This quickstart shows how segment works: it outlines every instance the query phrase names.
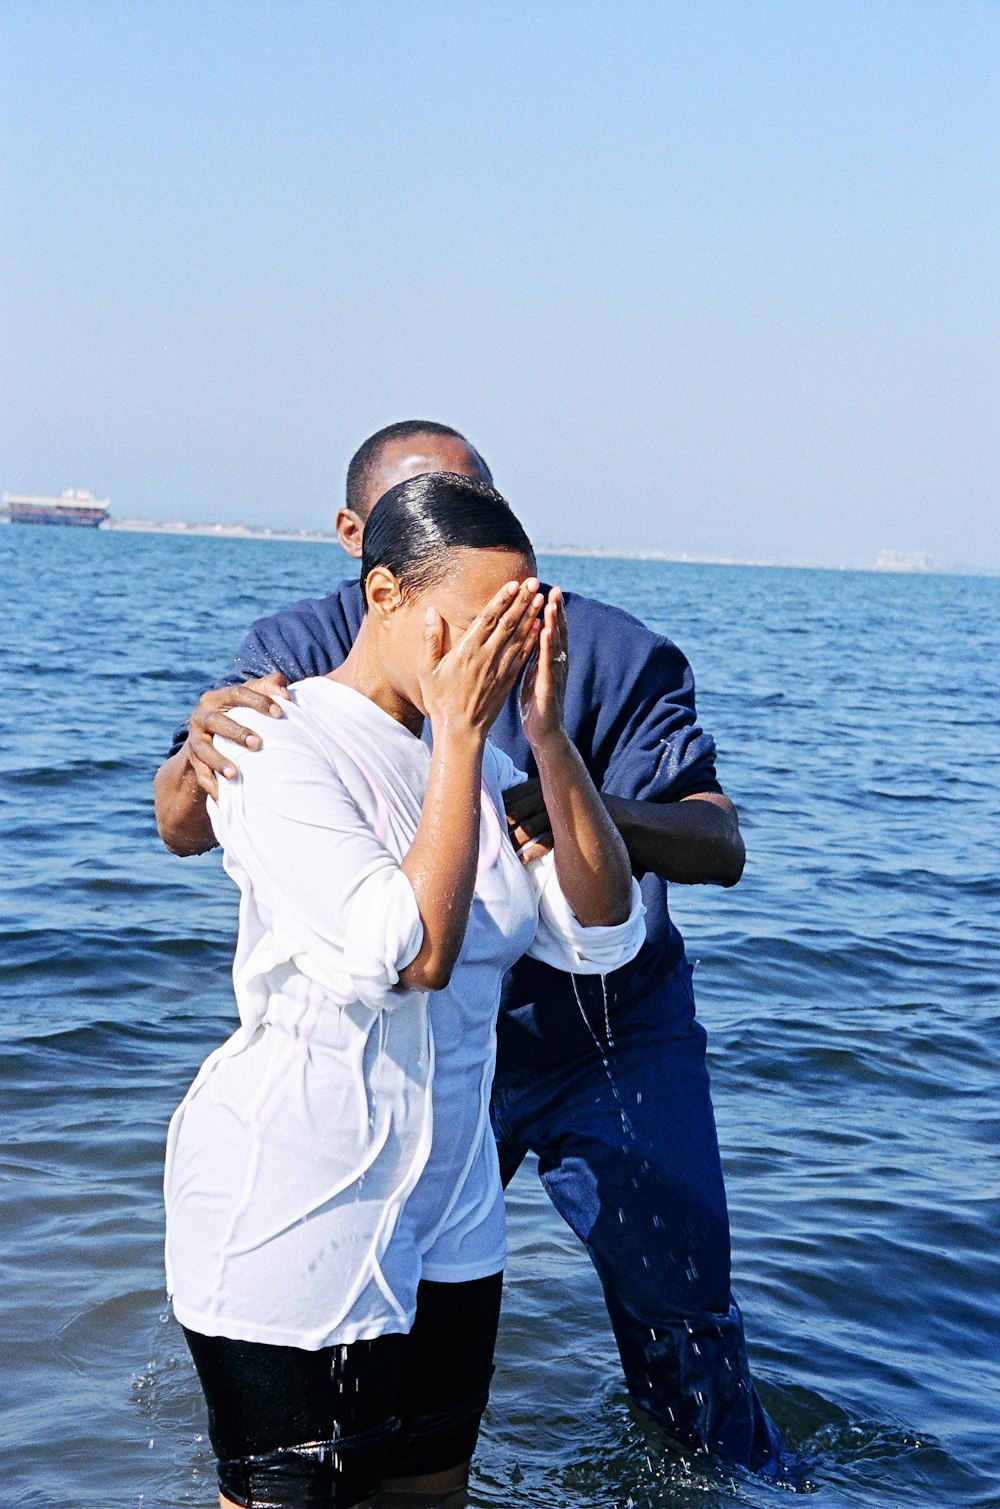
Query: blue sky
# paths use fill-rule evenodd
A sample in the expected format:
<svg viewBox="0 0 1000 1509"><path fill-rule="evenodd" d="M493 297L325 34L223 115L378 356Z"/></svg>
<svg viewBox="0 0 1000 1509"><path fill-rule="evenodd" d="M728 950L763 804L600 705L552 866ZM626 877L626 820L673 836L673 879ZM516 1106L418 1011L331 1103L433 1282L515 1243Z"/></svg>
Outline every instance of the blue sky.
<svg viewBox="0 0 1000 1509"><path fill-rule="evenodd" d="M197 1L5 0L0 5L0 277L0 489L43 492L88 485L124 514L324 528L333 521L348 456L370 430L403 416L438 418L468 432L537 541L801 562L869 564L882 547L931 551L940 562L1000 567L998 204L1000 6L991 0L662 0L611 5L584 0Z"/></svg>

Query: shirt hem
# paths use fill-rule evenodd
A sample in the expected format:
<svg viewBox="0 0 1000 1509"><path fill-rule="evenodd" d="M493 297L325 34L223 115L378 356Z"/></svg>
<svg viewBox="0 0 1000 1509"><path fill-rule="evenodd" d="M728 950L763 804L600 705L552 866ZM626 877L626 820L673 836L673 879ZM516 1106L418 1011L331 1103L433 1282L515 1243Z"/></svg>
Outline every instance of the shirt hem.
<svg viewBox="0 0 1000 1509"><path fill-rule="evenodd" d="M423 1261L421 1268L421 1278L438 1283L460 1283L493 1276L504 1269L507 1258L507 1247L505 1245L489 1257L464 1264Z"/></svg>
<svg viewBox="0 0 1000 1509"><path fill-rule="evenodd" d="M197 1334L275 1346L288 1346L312 1353L334 1345L346 1345L390 1334L408 1334L412 1328L416 1310L409 1311L405 1326L396 1315L334 1327L329 1332L317 1333L314 1329L307 1333L279 1327L272 1328L235 1318L202 1315L173 1300L172 1304L174 1316L183 1327Z"/></svg>

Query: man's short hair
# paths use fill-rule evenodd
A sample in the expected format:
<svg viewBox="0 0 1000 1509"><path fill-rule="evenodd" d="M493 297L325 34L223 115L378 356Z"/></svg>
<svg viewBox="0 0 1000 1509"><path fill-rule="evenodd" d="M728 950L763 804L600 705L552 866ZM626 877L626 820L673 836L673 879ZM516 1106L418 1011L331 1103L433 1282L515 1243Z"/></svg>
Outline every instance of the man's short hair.
<svg viewBox="0 0 1000 1509"><path fill-rule="evenodd" d="M389 443L425 434L447 436L461 441L481 462L487 483L493 480L486 464L464 436L452 427L433 421L408 420L386 426L365 440L355 453L348 466L346 488L346 508L364 518L365 505L372 478L384 449Z"/></svg>

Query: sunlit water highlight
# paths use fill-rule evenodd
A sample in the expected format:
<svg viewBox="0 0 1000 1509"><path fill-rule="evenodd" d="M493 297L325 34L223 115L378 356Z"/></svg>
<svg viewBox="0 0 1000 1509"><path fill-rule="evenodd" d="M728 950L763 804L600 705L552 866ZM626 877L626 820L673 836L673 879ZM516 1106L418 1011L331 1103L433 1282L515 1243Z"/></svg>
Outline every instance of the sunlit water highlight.
<svg viewBox="0 0 1000 1509"><path fill-rule="evenodd" d="M1000 703L1000 582L566 559L545 562L547 575L630 608L680 642L696 667L703 721L718 736L724 784L741 805L752 859L734 891L674 889L711 1045L714 1094L730 1194L735 1276L761 1392L792 1444L813 1459L816 1509L984 1506L1000 1503L997 1218ZM7 528L0 530L5 619L0 755L0 968L4 1005L0 1330L4 1348L0 1504L72 1509L210 1505L215 1491L199 1388L162 1293L160 1176L166 1121L205 1053L232 1029L229 965L237 904L215 857L181 863L158 847L148 785L172 724L224 665L250 619L342 575L334 547ZM470 1496L475 1506L770 1506L789 1496L680 1452L626 1400L595 1277L526 1168L509 1193L512 1245L496 1382Z"/></svg>

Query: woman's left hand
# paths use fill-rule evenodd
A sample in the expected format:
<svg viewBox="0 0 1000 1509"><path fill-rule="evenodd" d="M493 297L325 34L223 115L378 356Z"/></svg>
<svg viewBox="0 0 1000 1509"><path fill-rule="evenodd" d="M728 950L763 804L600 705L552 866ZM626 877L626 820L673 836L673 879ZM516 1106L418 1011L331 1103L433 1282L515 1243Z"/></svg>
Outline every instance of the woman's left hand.
<svg viewBox="0 0 1000 1509"><path fill-rule="evenodd" d="M532 747L537 747L555 736L564 736L563 720L568 668L568 633L561 589L553 586L546 602L536 658L523 677L520 695L520 712L525 735Z"/></svg>

